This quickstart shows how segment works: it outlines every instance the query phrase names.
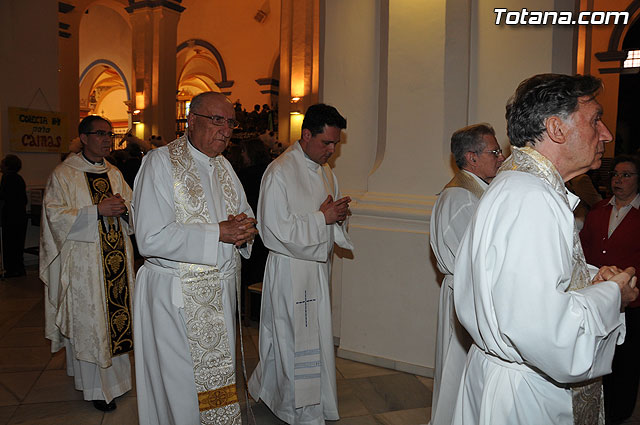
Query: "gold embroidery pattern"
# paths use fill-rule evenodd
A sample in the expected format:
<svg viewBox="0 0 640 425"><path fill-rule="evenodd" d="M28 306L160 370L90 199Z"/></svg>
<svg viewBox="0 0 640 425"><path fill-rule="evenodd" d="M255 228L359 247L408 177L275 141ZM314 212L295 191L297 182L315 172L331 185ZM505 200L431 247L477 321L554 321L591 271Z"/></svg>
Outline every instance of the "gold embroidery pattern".
<svg viewBox="0 0 640 425"><path fill-rule="evenodd" d="M568 207L570 207L565 187L562 178L551 162L545 157L530 147L519 148L512 146L512 154L501 166L500 171L513 170L529 173L547 182L562 198ZM602 387L602 378L597 378L592 380L572 385L572 393L574 424L578 425L604 425L604 409ZM579 236L578 231L574 224L573 235L573 248L572 261L573 265L571 281L567 290L571 291L580 289L590 285L591 281Z"/></svg>
<svg viewBox="0 0 640 425"><path fill-rule="evenodd" d="M133 346L130 300L128 281L128 270L126 258L126 249L124 236L120 224L119 217L104 217L97 222L102 252L102 262L105 290L105 301L110 343L110 351L112 356L126 353L132 350ZM97 204L112 193L109 179L107 174L85 173L93 203Z"/></svg>
<svg viewBox="0 0 640 425"><path fill-rule="evenodd" d="M222 300L222 289L219 270L215 267L185 263L181 263L180 268L187 333L194 369L194 377L200 405L201 424L241 424L240 409L236 394L234 401L230 390L235 394L235 368L231 356L231 349L226 330ZM188 147L185 136L168 145L173 170L174 184L174 199L176 214L176 221L180 223L207 223L211 222L198 172ZM226 204L230 201L223 183ZM231 192L235 193L232 186Z"/></svg>
<svg viewBox="0 0 640 425"><path fill-rule="evenodd" d="M203 411L221 407L238 402L237 390L235 385L228 385L230 386L223 387L216 390L211 390L206 392L198 393L198 396L200 411Z"/></svg>
<svg viewBox="0 0 640 425"><path fill-rule="evenodd" d="M472 177L461 171L458 171L452 179L444 188L445 189L453 187L459 187L467 190L473 194L476 198L480 199L484 192L484 188Z"/></svg>

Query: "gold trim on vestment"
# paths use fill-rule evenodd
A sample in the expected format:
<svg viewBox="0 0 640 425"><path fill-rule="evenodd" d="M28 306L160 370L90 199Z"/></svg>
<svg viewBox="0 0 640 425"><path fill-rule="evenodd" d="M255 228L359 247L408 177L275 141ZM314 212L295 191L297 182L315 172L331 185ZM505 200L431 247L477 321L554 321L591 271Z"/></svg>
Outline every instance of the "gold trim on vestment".
<svg viewBox="0 0 640 425"><path fill-rule="evenodd" d="M565 202L568 208L571 209L567 195L567 191L562 178L552 162L531 147L520 148L512 146L512 155L504 162L499 171L506 171L511 170L529 173L545 181L558 193ZM602 389L602 377L571 385L574 425L604 425L604 399ZM584 288L591 284L591 280L584 255L578 231L574 223L573 236L572 274L570 284L567 290L572 291Z"/></svg>
<svg viewBox="0 0 640 425"><path fill-rule="evenodd" d="M128 282L128 268L126 258L126 251L125 240L118 217L102 217L97 223L100 241L105 293L105 302L110 352L113 357L133 350L133 344L129 289ZM96 205L104 199L112 195L110 182L107 173L86 173L85 174L93 204Z"/></svg>
<svg viewBox="0 0 640 425"><path fill-rule="evenodd" d="M218 389L198 393L199 407L200 411L204 411L225 406L239 402L237 392L236 385L232 384Z"/></svg>
<svg viewBox="0 0 640 425"><path fill-rule="evenodd" d="M457 187L465 189L472 193L476 198L480 199L483 194L485 190L476 180L475 178L469 175L463 171L458 171L454 176L445 186L443 190L448 188Z"/></svg>
<svg viewBox="0 0 640 425"><path fill-rule="evenodd" d="M235 394L235 366L232 361L231 350L236 345L231 345L228 338L223 309L221 276L218 267L185 263L180 263L179 267L184 303L184 313L188 340L194 368L194 379L199 401L201 424L241 424L240 407L236 396L234 402L228 395L230 387ZM174 184L174 198L176 223L211 223L204 192L196 165L189 149L187 140L184 136L168 145L173 172ZM216 162L217 176L222 189L228 215L237 213L238 198L228 172L219 159L212 159ZM224 404L216 405L213 401L228 400ZM199 394L205 394L203 400Z"/></svg>

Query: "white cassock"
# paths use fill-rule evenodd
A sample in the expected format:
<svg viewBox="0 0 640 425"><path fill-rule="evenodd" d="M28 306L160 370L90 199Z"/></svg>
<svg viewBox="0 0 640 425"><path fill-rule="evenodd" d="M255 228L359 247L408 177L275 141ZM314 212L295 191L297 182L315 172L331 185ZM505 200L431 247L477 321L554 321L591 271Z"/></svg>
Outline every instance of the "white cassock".
<svg viewBox="0 0 640 425"><path fill-rule="evenodd" d="M185 324L182 285L179 275L179 262L217 266L222 274L230 278L221 279L224 317L232 358L235 365L235 322L236 294L233 256L236 249L235 245L219 242L219 222L226 220L225 199L210 158L187 143L189 150L197 168L211 222L183 224L176 222L174 199L174 181L168 147L164 146L150 152L145 156L134 185L133 213L136 224L136 239L140 253L146 258L137 275L134 302L134 327L137 394L140 425L200 425L199 406L192 358ZM253 218L253 213L247 202L242 186L228 161L221 157L221 163L230 175L239 199L238 210ZM249 257L250 246L239 250L243 256Z"/></svg>
<svg viewBox="0 0 640 425"><path fill-rule="evenodd" d="M327 165L321 166L307 157L297 141L267 168L262 180L258 209L258 227L265 246L269 249L263 284L259 345L260 361L249 381L249 391L255 400L262 399L278 417L288 423L309 425L324 424L326 420L338 420L334 349L331 320L329 281L332 251L334 242L340 247L353 249L344 224L326 225L324 215L319 209L329 191L335 199L339 199L337 180ZM297 323L313 325L318 330L306 335L319 348L319 361L306 362L305 350L300 348L302 340L294 319L300 319ZM310 293L295 295L303 285ZM305 367L313 364L318 366L314 372L309 372Z"/></svg>
<svg viewBox="0 0 640 425"><path fill-rule="evenodd" d="M119 193L128 206L131 199L131 191L119 170L106 161L101 164L92 164L79 153L70 155L55 168L48 180L44 196L40 243L40 277L45 284L45 335L51 342L51 351L55 352L66 346L67 375L74 376L76 390L83 391L84 400L104 400L108 402L132 389L130 360L128 354L112 356L111 351L105 297L105 281L101 246L98 228L98 211L91 198L86 173L107 174L113 194ZM124 219L118 219L123 231L127 266L127 279L130 297L133 286L133 252L129 236L134 230Z"/></svg>
<svg viewBox="0 0 640 425"><path fill-rule="evenodd" d="M472 342L471 338L456 317L454 306L454 279L453 272L456 254L461 239L472 218L482 193L488 186L482 179L467 171L461 169L440 194L433 210L430 226L430 244L436 258L439 271L444 274L440 292L436 344L436 355L430 425L450 425L468 350Z"/></svg>
<svg viewBox="0 0 640 425"><path fill-rule="evenodd" d="M581 382L610 373L615 346L624 339L623 317L620 313L620 291L616 282L605 282L567 291L572 280L573 255L583 255L575 249L573 208L580 199L569 193L568 200L558 193L564 186L555 169L548 173L557 175L559 190L535 175L518 171L501 171L481 199L474 217L461 242L455 265L455 308L459 319L475 341L470 349L454 415L453 424L513 425L524 424L573 424L572 391L567 384Z"/></svg>

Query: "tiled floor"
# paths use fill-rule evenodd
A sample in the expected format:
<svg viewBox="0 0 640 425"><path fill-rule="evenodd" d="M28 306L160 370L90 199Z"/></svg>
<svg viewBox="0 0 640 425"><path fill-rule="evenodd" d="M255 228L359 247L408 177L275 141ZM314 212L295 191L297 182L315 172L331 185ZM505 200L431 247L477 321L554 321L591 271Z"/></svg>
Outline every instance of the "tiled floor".
<svg viewBox="0 0 640 425"><path fill-rule="evenodd" d="M44 338L43 286L37 277L37 270L28 270L28 277L0 280L0 425L34 424L51 425L138 425L135 389L117 399L117 410L105 413L96 410L89 402L83 401L82 394L74 389L72 378L66 376L64 350L51 355L49 342ZM427 424L430 411L432 380L425 378L337 358L336 362L340 420L332 423L343 425L398 425ZM253 370L258 360L258 333L255 327L242 328L246 363L249 375ZM250 405L257 425L283 424L262 404L251 401ZM243 423L255 423L246 421L246 411Z"/></svg>

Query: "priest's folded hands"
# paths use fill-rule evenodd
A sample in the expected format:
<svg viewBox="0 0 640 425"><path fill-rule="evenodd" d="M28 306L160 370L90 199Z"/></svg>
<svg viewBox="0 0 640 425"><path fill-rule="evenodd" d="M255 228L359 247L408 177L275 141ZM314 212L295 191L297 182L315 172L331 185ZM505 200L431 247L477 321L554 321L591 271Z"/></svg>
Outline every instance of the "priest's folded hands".
<svg viewBox="0 0 640 425"><path fill-rule="evenodd" d="M324 214L325 218L325 223L328 225L336 223L341 224L346 218L350 213L349 208L349 202L351 202L351 198L347 196L341 198L333 202L333 198L330 194L321 205L319 209Z"/></svg>
<svg viewBox="0 0 640 425"><path fill-rule="evenodd" d="M227 220L219 223L220 234L219 239L222 242L234 244L235 246L240 247L245 244L252 242L254 238L258 233L256 226L257 222L255 218L248 216L244 213L236 215L229 215Z"/></svg>
<svg viewBox="0 0 640 425"><path fill-rule="evenodd" d="M101 216L110 217L115 217L119 216L123 214L128 210L123 199L119 193L114 195L103 199L97 206L98 212Z"/></svg>
<svg viewBox="0 0 640 425"><path fill-rule="evenodd" d="M639 291L636 287L637 279L635 275L635 268L629 267L623 270L615 266L602 266L594 277L592 283L595 284L605 281L613 281L618 284L621 292L621 311L624 311L626 306L638 297Z"/></svg>

